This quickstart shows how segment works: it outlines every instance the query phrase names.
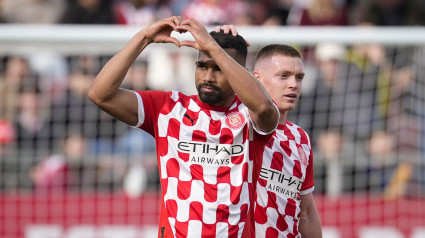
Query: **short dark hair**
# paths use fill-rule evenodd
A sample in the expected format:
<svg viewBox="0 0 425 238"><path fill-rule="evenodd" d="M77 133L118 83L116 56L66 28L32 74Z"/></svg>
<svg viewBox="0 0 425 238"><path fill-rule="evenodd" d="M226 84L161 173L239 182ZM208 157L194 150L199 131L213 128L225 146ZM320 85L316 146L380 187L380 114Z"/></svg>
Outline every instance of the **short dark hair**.
<svg viewBox="0 0 425 238"><path fill-rule="evenodd" d="M303 58L300 52L292 46L280 44L272 44L264 47L259 50L255 58L255 62L257 62L262 59L264 58L268 58L275 55L282 55L292 57L297 57L301 59L303 59Z"/></svg>
<svg viewBox="0 0 425 238"><path fill-rule="evenodd" d="M210 34L215 41L224 49L234 49L237 51L238 57L240 57L246 61L248 51L248 47L246 42L244 38L240 35L234 36L230 33L226 34L222 29L220 32L211 31Z"/></svg>

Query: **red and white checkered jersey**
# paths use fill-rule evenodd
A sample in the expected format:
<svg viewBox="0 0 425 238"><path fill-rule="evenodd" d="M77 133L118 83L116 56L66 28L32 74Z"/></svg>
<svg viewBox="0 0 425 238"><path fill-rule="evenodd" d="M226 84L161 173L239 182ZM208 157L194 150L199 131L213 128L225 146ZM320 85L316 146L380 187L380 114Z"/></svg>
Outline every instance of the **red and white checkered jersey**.
<svg viewBox="0 0 425 238"><path fill-rule="evenodd" d="M260 136L258 132L250 133L251 123L249 117L248 110L236 96L230 107L223 107L213 106L200 102L197 95L187 96L178 92L145 91L136 93L139 101L139 127L154 136L156 140L158 162L161 180L162 196L161 217L158 237L240 237L245 223L250 204L249 196L254 194L252 181L253 159L261 160L261 153L265 144L271 136ZM254 143L247 143L251 134L265 139L262 146L255 147Z"/></svg>
<svg viewBox="0 0 425 238"><path fill-rule="evenodd" d="M296 125L288 121L283 125L279 125L272 137L265 147L263 154L263 162L260 170L256 187L254 219L255 219L255 237L260 238L265 237L269 238L282 237L301 237L298 230L298 226L300 214L300 195L304 195L310 193L314 190L313 169L313 156L311 148L310 138L306 132Z"/></svg>

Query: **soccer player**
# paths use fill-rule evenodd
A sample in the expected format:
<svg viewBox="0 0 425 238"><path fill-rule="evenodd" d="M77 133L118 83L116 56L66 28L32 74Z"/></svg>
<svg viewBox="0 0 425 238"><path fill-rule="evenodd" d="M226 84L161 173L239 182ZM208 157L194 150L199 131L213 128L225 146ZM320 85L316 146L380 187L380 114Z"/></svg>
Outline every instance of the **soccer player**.
<svg viewBox="0 0 425 238"><path fill-rule="evenodd" d="M241 237L250 205L250 194L253 188L252 179L253 164L255 159L261 159L261 151L267 141L261 138L269 138L278 124L279 114L275 104L256 78L244 68L247 54L247 44L242 37L223 33L225 31L208 33L203 25L194 19L182 20L178 15L157 21L139 32L107 63L95 79L89 92L89 98L102 109L123 122L146 131L155 137L162 192L161 214L158 237ZM196 64L195 82L199 94L188 96L176 91L132 91L119 88L128 69L142 51L151 43L171 43L177 46L187 46L200 50ZM195 41L179 41L170 35L174 31L191 33Z"/></svg>
<svg viewBox="0 0 425 238"><path fill-rule="evenodd" d="M305 73L301 55L294 47L278 44L272 44L262 48L256 55L253 74L263 85L279 108L280 114L279 124L272 137L264 148L262 165L256 167L256 172L254 176L258 178L256 185L255 206L254 212L255 226L249 225L248 237L266 238L285 237L320 238L322 234L321 222L314 202L312 193L314 188L313 171L313 157L310 139L307 133L298 126L291 122L286 120L288 112L294 109L299 98Z"/></svg>

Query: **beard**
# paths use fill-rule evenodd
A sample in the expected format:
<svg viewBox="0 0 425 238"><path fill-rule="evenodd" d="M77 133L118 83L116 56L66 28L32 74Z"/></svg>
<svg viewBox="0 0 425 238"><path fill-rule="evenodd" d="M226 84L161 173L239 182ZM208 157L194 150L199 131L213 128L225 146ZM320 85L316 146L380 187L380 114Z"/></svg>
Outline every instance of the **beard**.
<svg viewBox="0 0 425 238"><path fill-rule="evenodd" d="M206 104L212 105L216 105L223 101L223 94L220 88L213 84L205 83L197 85L197 87L198 95L201 101ZM202 86L207 86L212 88L216 91L212 92L205 92L201 91L201 87L204 87Z"/></svg>

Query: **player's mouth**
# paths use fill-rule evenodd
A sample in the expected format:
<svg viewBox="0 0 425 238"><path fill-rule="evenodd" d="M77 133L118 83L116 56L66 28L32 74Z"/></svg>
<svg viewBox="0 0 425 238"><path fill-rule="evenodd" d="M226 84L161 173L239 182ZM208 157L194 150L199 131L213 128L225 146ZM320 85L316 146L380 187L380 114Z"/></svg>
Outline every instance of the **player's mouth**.
<svg viewBox="0 0 425 238"><path fill-rule="evenodd" d="M201 86L201 90L205 92L211 92L216 91L216 89L212 87L207 86L203 86L202 88Z"/></svg>
<svg viewBox="0 0 425 238"><path fill-rule="evenodd" d="M287 93L289 94L285 94L284 97L287 99L292 100L296 100L297 98L297 94L293 93Z"/></svg>
<svg viewBox="0 0 425 238"><path fill-rule="evenodd" d="M201 84L200 86L199 84L199 89L200 87L201 91L206 92L213 92L221 90L216 86L211 84Z"/></svg>

